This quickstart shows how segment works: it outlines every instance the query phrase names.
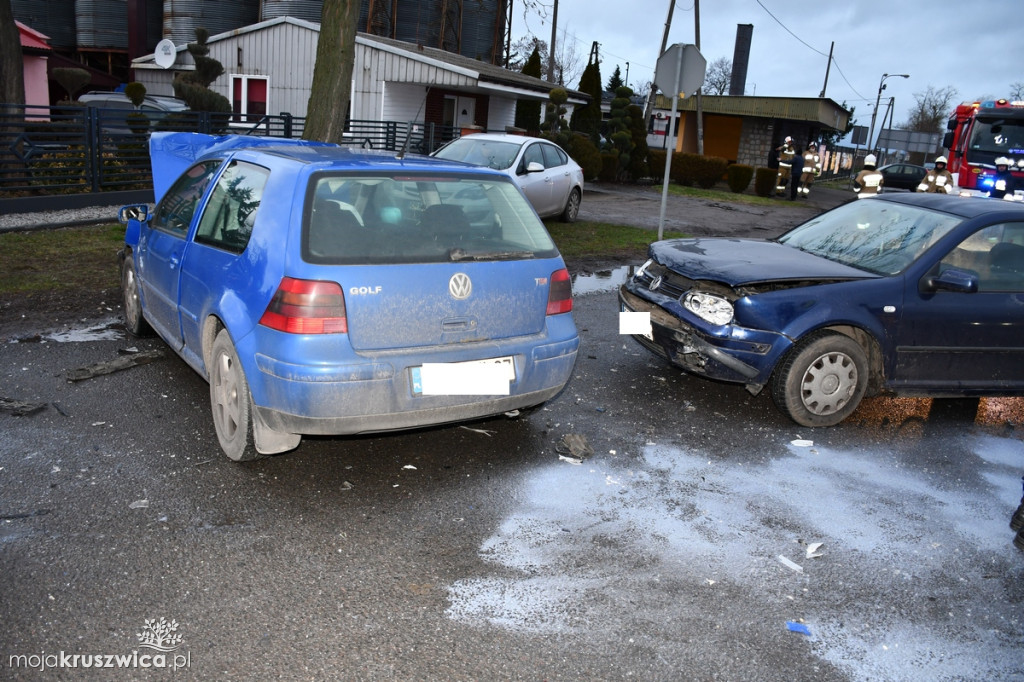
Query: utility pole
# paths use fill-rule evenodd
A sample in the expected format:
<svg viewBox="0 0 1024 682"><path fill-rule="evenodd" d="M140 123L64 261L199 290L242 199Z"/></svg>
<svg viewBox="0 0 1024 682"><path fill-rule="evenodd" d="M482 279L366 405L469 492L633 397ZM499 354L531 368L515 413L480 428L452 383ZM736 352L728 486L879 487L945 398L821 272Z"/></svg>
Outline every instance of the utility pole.
<svg viewBox="0 0 1024 682"><path fill-rule="evenodd" d="M556 84L555 75L555 56L556 44L557 26L558 4L558 0L554 0L553 8L552 29L551 39L549 48L548 71L548 79L552 84Z"/></svg>
<svg viewBox="0 0 1024 682"><path fill-rule="evenodd" d="M701 88L696 89L696 107L697 147L697 151L698 155L704 155L702 111ZM698 51L700 51L700 23L699 0L694 0L695 20L695 45ZM677 92L672 96L678 96Z"/></svg>
<svg viewBox="0 0 1024 682"><path fill-rule="evenodd" d="M659 59L665 53L671 25L675 3L675 0L669 0L669 5L668 12L660 48L658 55ZM654 100L656 96L656 88L653 84L650 90L644 112L644 116L645 124L648 124ZM675 121L669 121L670 127L675 125Z"/></svg>
<svg viewBox="0 0 1024 682"><path fill-rule="evenodd" d="M824 98L826 95L827 84L833 55L834 47L834 41L832 41L827 65L824 83L819 98Z"/></svg>

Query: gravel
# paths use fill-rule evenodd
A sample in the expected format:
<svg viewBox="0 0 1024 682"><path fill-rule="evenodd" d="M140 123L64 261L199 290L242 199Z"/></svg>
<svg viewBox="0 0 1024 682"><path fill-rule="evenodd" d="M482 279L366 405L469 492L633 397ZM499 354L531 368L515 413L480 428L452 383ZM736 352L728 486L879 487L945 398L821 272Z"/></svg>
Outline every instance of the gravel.
<svg viewBox="0 0 1024 682"><path fill-rule="evenodd" d="M120 205L109 205L84 208L0 215L0 232L22 231L52 228L56 226L67 227L71 226L117 222Z"/></svg>

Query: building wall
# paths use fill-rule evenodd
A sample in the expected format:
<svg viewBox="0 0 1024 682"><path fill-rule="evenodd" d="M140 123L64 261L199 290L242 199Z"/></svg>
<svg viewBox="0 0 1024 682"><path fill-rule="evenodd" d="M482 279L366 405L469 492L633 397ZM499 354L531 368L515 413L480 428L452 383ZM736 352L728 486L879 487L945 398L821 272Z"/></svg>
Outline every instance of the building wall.
<svg viewBox="0 0 1024 682"><path fill-rule="evenodd" d="M771 120L762 118L744 118L739 148L737 154L737 162L755 167L768 167L773 153L772 141L774 131L770 128Z"/></svg>

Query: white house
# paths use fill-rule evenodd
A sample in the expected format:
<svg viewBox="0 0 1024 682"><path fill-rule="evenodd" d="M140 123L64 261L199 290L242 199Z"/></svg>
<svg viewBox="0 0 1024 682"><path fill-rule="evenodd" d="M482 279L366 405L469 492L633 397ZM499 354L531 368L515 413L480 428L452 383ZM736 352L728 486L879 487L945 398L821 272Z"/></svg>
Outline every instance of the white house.
<svg viewBox="0 0 1024 682"><path fill-rule="evenodd" d="M414 121L498 131L514 125L516 100L547 101L551 83L453 53L364 33L357 33L349 119L354 120L410 122ZM280 17L209 37L210 56L225 66L225 73L210 86L231 101L236 114L260 115L285 113L305 117L316 58L319 24L291 17ZM173 54L160 56L161 67L153 54L132 61L136 80L144 84L151 95L174 95L171 83L176 73L194 69L194 63L184 44L175 46ZM569 90L568 106L585 104L589 98L585 93Z"/></svg>

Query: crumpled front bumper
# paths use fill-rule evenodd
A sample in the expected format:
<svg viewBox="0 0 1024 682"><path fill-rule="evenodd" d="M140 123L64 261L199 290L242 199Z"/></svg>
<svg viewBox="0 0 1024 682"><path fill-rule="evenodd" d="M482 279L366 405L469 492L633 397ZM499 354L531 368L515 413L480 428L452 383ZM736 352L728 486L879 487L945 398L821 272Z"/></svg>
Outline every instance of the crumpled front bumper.
<svg viewBox="0 0 1024 682"><path fill-rule="evenodd" d="M630 291L628 282L619 289L620 312L650 312L651 336L631 335L635 340L649 350L689 373L721 381L743 384L756 393L767 383L777 360L792 343L784 336L777 333L746 329L731 325L703 329L667 312L664 308Z"/></svg>

